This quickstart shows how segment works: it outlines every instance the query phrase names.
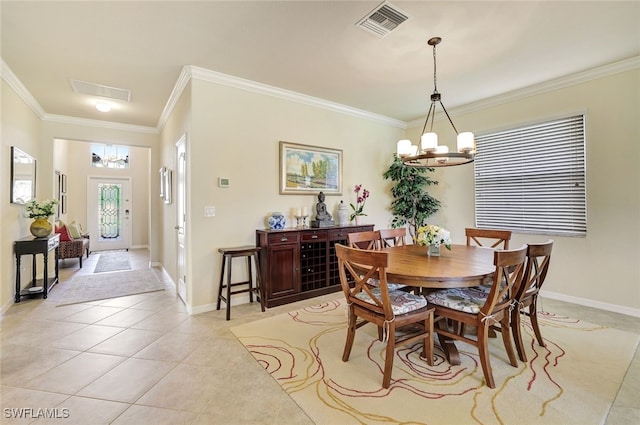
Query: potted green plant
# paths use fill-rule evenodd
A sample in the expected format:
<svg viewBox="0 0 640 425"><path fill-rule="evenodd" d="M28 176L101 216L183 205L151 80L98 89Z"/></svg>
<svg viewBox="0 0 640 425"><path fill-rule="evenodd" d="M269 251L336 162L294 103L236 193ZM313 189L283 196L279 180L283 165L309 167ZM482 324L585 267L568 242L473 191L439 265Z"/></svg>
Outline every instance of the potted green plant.
<svg viewBox="0 0 640 425"><path fill-rule="evenodd" d="M440 202L431 196L426 190L429 186L439 184L426 173L434 172L434 168L423 168L406 166L398 156L394 154L392 163L387 171L383 174L384 178L394 182L391 192L394 199L391 205L391 210L393 214L392 227L401 227L406 225L414 242L416 241L417 229L425 224L428 217L436 213L440 207Z"/></svg>

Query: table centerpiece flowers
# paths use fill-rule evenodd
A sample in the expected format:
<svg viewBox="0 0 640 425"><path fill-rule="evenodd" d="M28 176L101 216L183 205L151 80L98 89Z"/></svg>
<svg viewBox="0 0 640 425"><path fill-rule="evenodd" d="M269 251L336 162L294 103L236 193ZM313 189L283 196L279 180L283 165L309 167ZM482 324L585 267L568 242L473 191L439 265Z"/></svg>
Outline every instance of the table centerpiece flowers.
<svg viewBox="0 0 640 425"><path fill-rule="evenodd" d="M359 224L359 217L368 215L364 212L364 208L366 201L369 197L370 193L367 189L363 189L362 185L359 184L354 187L354 191L357 197L356 204L350 203L350 205L353 211L349 217L350 222L356 220L356 224Z"/></svg>
<svg viewBox="0 0 640 425"><path fill-rule="evenodd" d="M449 231L439 226L428 224L427 225L419 227L417 231L416 243L421 246L428 246L429 248L427 252L429 256L440 256L440 248L443 244L447 249L451 250L451 240Z"/></svg>

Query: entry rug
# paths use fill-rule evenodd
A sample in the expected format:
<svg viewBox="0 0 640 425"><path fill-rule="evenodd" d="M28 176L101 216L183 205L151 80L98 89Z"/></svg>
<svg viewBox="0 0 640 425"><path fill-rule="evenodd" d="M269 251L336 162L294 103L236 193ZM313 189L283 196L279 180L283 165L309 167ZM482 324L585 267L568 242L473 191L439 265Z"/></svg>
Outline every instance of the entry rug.
<svg viewBox="0 0 640 425"><path fill-rule="evenodd" d="M142 270L125 271L117 273L113 273L86 275L75 276L67 286L67 289L58 304L58 306L106 299L143 293L164 290L164 286L156 277L152 270L146 269Z"/></svg>
<svg viewBox="0 0 640 425"><path fill-rule="evenodd" d="M129 258L129 253L126 251L117 251L115 252L108 252L100 253L98 261L94 270L94 273L111 272L113 271L130 270L131 266Z"/></svg>
<svg viewBox="0 0 640 425"><path fill-rule="evenodd" d="M419 359L420 345L396 347L391 387L385 390L381 387L384 361L384 345L377 340L377 328L370 323L357 330L349 362L341 361L346 334L346 321L344 301L337 300L231 328L235 336L316 424L448 424L581 424L603 424L640 340L640 336L633 334L547 313L538 316L547 347L537 346L528 319L523 319L526 331L524 336L529 361L515 368L509 365L501 337L490 339L491 360L496 386L493 390L485 386L477 352L473 346L456 342L462 360L459 366L449 366L436 342L434 367Z"/></svg>

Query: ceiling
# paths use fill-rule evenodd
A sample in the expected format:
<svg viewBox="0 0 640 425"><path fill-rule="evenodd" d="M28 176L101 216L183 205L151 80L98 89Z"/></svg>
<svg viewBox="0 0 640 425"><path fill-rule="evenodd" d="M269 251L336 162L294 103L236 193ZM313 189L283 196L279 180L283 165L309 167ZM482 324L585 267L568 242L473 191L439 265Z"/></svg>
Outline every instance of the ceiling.
<svg viewBox="0 0 640 425"><path fill-rule="evenodd" d="M433 54L426 42L432 35L444 38L437 48L438 88L448 109L640 55L640 2L472 1L466 2L390 1L410 17L384 38L358 28L355 24L382 1L136 1L70 1L1 1L0 6L2 59L47 114L156 127L184 65L191 65L323 99L407 122L425 116L433 86ZM96 97L73 92L70 79L131 90L131 102L115 101L113 111L104 114L94 108Z"/></svg>

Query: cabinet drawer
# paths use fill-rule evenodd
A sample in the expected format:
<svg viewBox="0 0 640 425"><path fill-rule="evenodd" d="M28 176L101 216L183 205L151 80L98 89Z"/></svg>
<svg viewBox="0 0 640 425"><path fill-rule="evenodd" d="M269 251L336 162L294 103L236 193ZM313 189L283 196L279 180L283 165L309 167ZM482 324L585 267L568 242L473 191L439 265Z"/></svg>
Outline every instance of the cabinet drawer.
<svg viewBox="0 0 640 425"><path fill-rule="evenodd" d="M281 232L283 233L272 234L268 235L268 244L273 245L291 243L299 243L299 233L295 232Z"/></svg>
<svg viewBox="0 0 640 425"><path fill-rule="evenodd" d="M48 240L48 250L51 250L57 248L59 245L59 237L55 237Z"/></svg>
<svg viewBox="0 0 640 425"><path fill-rule="evenodd" d="M332 240L345 240L347 239L347 235L352 232L343 229L335 229L329 231L329 239Z"/></svg>
<svg viewBox="0 0 640 425"><path fill-rule="evenodd" d="M313 230L315 231L309 231L302 234L302 242L319 241L323 241L327 240L327 231L325 230L319 230L317 231Z"/></svg>

